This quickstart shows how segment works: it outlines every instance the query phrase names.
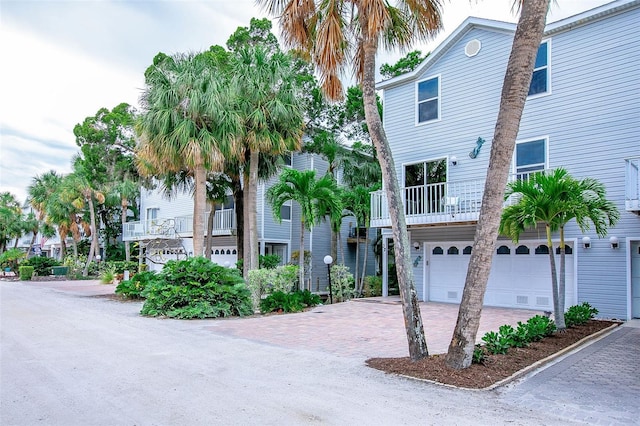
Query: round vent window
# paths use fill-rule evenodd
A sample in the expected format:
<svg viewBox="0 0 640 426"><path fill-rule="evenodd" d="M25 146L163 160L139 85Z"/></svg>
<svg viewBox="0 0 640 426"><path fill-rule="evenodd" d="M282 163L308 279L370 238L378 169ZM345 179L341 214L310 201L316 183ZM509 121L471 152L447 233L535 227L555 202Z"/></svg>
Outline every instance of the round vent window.
<svg viewBox="0 0 640 426"><path fill-rule="evenodd" d="M466 56L471 57L476 56L479 52L481 49L481 43L478 39L473 39L466 44L465 48L465 52Z"/></svg>

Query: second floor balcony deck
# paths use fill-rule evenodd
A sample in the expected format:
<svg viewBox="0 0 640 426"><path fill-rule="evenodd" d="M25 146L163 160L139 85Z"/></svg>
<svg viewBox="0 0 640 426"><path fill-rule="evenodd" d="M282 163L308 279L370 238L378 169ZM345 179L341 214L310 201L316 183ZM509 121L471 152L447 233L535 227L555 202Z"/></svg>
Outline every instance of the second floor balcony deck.
<svg viewBox="0 0 640 426"><path fill-rule="evenodd" d="M189 215L170 218L159 218L142 221L128 222L123 225L123 241L134 241L160 239L189 238L193 236L193 215ZM235 209L224 209L215 211L212 236L233 235L236 229L235 220ZM206 213L204 220L206 229L209 213Z"/></svg>

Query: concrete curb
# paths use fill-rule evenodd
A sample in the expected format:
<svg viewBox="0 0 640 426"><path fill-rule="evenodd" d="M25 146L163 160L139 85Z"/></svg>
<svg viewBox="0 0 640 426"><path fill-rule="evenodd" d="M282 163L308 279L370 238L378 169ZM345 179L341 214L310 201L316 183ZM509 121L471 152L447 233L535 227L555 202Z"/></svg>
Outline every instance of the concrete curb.
<svg viewBox="0 0 640 426"><path fill-rule="evenodd" d="M573 344L514 373L510 376L503 379L487 387L478 389L461 387L431 380L418 378L400 374L397 376L403 378L437 385L448 388L467 391L480 392L491 391L508 384L516 380L525 376L536 374L576 352L604 338L613 333L620 328L623 323L617 323L588 336Z"/></svg>

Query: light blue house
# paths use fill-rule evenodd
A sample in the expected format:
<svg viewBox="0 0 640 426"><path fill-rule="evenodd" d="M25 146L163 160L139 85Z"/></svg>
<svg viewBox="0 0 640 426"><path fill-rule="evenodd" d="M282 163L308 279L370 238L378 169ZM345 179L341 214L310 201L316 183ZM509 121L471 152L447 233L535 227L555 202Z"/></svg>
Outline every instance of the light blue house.
<svg viewBox="0 0 640 426"><path fill-rule="evenodd" d="M173 259L182 259L193 256L193 199L191 194L183 193L169 199L158 190L142 190L140 204L141 221L129 222L123 226L123 240L138 242L143 254L143 260L151 270L160 270L167 261ZM292 262L292 254L299 250L300 228L300 209L296 202L290 202L281 209L282 223L276 222L270 206L266 200L266 191L278 180L277 176L258 185L257 222L260 254L278 254L284 263ZM233 197L229 195L224 203L216 205L212 235L212 248L211 259L218 264L233 267L238 258L236 238L236 217ZM311 252L312 258L305 285L313 291L325 291L328 283L326 266L323 260L326 255L331 254L331 232L328 222L323 222L305 234L305 250ZM361 274L364 245L372 243L376 234L375 230L370 230L368 239L361 235L359 240L355 218L348 217L343 220L338 256L335 263L342 263L344 253L344 262L355 275L356 245L360 243L359 264L359 274ZM327 162L318 155L306 153L297 153L284 158L289 162L284 166L302 170L315 170L317 178L324 175L328 168ZM367 275L374 275L376 266L373 250L368 249Z"/></svg>
<svg viewBox="0 0 640 426"><path fill-rule="evenodd" d="M598 308L602 317L623 318L640 317L640 147L640 1L620 0L547 25L538 56L512 162L513 176L564 166L576 178L594 177L606 185L607 195L620 209L621 220L602 240L592 230L582 233L573 221L565 232L569 242L567 268L567 306L586 301ZM411 240L417 289L421 300L460 303L477 220L505 70L516 24L468 17L415 71L377 84L384 97L384 124L397 168ZM548 251L543 227L523 235L518 245L502 237L498 243L485 299L485 305L551 310L552 304ZM373 225L383 229L386 252L391 253L390 221L384 191L371 194ZM392 280L392 255L383 256L384 287Z"/></svg>

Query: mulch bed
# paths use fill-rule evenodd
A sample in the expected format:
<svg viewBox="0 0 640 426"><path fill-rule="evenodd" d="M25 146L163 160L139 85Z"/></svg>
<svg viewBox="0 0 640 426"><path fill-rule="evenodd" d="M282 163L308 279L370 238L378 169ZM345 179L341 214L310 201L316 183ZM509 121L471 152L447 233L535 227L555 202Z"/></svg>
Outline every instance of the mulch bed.
<svg viewBox="0 0 640 426"><path fill-rule="evenodd" d="M409 357L399 358L372 358L367 360L366 364L371 367L388 373L402 375L470 389L480 389L488 387L541 360L568 347L584 338L619 322L596 320L591 320L587 324L570 328L564 332L555 334L538 342L534 342L524 348L509 348L507 355L487 355L484 364L472 364L468 369L456 370L448 368L444 362L445 355L434 355L412 363Z"/></svg>

